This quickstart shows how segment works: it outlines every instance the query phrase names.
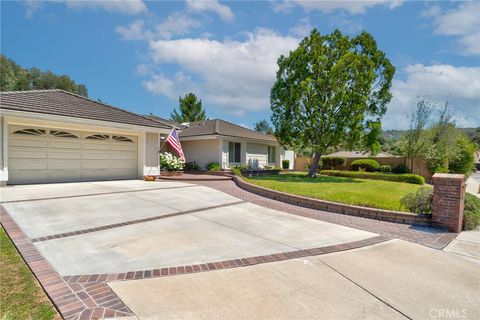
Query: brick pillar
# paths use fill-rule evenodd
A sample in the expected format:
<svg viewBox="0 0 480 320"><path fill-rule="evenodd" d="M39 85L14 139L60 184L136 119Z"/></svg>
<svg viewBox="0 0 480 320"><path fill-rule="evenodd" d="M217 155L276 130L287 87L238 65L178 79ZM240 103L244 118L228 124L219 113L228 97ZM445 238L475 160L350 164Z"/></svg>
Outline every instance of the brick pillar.
<svg viewBox="0 0 480 320"><path fill-rule="evenodd" d="M435 173L432 178L433 182L433 196L432 219L433 226L455 232L459 232L462 230L465 192L465 176L461 174L451 174Z"/></svg>

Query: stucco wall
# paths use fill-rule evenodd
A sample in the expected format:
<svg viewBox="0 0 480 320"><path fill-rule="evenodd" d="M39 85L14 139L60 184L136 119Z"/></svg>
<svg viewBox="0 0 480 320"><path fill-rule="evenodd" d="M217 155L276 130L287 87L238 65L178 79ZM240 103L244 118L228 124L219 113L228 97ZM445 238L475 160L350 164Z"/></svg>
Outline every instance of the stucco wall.
<svg viewBox="0 0 480 320"><path fill-rule="evenodd" d="M211 139L209 140L181 141L182 146L187 162L191 162L195 161L200 165L202 169L206 169L207 164L213 162L221 163L220 154L220 142L216 139Z"/></svg>
<svg viewBox="0 0 480 320"><path fill-rule="evenodd" d="M146 132L145 149L145 160L144 175L159 175L159 135L160 134L156 133Z"/></svg>
<svg viewBox="0 0 480 320"><path fill-rule="evenodd" d="M248 143L247 144L247 148L246 161L248 166L251 167L256 168L260 166L261 167L268 165L267 161L268 157L268 147L266 144ZM278 150L275 151L278 153Z"/></svg>
<svg viewBox="0 0 480 320"><path fill-rule="evenodd" d="M285 150L282 146L281 153L280 162L280 166L282 165L281 162L284 160L289 160L289 168L287 169L292 169L294 168L295 154L293 150Z"/></svg>

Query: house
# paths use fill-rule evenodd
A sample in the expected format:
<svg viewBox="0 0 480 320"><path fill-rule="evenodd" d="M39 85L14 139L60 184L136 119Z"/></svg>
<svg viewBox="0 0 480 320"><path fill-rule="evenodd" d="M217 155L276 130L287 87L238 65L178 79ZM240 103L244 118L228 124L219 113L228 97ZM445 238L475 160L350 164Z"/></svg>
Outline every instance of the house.
<svg viewBox="0 0 480 320"><path fill-rule="evenodd" d="M266 166L281 167L282 160L287 159L290 161L290 167L293 168L294 152L286 149L280 145L275 137L245 128L220 119L215 119L203 121L192 122L187 125L182 125L179 136L187 162L191 162L195 161L204 169L210 162L218 162L224 170L239 165L245 165L254 168L262 168Z"/></svg>
<svg viewBox="0 0 480 320"><path fill-rule="evenodd" d="M380 152L374 156L372 156L370 152L352 151L339 151L326 155L321 156L324 157L335 157L356 158L380 158L397 157L395 156L385 152Z"/></svg>
<svg viewBox="0 0 480 320"><path fill-rule="evenodd" d="M32 90L34 91L0 92L0 139L1 143L0 168L0 183L5 184L17 184L98 180L131 179L140 178L146 175L159 175L159 155L160 135L166 135L172 130L172 126L134 113L61 90Z"/></svg>

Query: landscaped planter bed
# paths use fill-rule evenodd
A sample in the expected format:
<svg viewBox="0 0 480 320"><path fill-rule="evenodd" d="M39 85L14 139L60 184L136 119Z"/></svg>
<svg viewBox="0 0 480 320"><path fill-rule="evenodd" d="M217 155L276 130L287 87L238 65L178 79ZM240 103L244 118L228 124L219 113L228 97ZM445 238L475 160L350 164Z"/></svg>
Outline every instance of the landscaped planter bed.
<svg viewBox="0 0 480 320"><path fill-rule="evenodd" d="M344 204L323 200L315 199L307 197L295 195L258 186L250 183L235 175L234 180L239 187L246 190L259 195L276 200L291 204L314 209L343 214L399 223L426 226L432 226L431 215L418 215L404 212L371 208L359 206Z"/></svg>
<svg viewBox="0 0 480 320"><path fill-rule="evenodd" d="M277 169L267 170L250 170L246 169L248 170L241 170L242 175L248 177L256 176L271 175L280 174L278 173L282 170Z"/></svg>

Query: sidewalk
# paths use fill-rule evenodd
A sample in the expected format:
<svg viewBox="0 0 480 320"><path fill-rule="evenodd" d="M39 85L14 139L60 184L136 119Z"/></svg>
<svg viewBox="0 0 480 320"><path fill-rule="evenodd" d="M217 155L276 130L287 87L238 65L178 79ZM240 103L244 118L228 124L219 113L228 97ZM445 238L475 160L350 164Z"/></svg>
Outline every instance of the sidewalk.
<svg viewBox="0 0 480 320"><path fill-rule="evenodd" d="M480 263L480 229L469 231L463 231L443 250L448 252L453 253L475 259Z"/></svg>
<svg viewBox="0 0 480 320"><path fill-rule="evenodd" d="M466 191L480 198L480 192L479 194L480 184L480 173L478 172L473 174L467 179L466 184L467 184Z"/></svg>

